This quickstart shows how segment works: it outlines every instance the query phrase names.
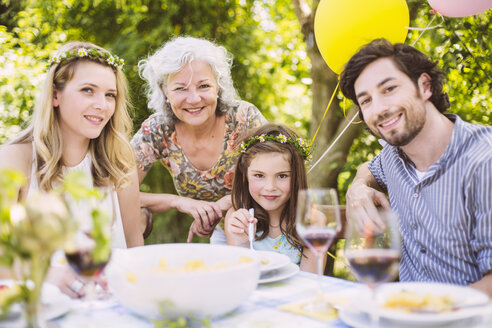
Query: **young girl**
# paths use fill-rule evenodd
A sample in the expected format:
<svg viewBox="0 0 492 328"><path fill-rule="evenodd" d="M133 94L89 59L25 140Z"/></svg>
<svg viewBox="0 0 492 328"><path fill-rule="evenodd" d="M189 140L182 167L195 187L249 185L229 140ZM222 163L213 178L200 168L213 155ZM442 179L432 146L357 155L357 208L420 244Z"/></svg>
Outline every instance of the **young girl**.
<svg viewBox="0 0 492 328"><path fill-rule="evenodd" d="M296 231L296 210L298 191L307 188L306 172L304 162L309 155L309 149L299 137L290 129L281 125L268 124L259 128L245 138L241 145L241 152L236 167L232 191L232 200L233 206L226 215L225 228L227 244L248 247L249 243L248 234L248 222L256 223L256 235L254 246L255 250L266 250L279 252L286 255L304 271L316 273L316 258L314 253L304 245ZM249 212L250 207L254 209L254 218Z"/></svg>
<svg viewBox="0 0 492 328"><path fill-rule="evenodd" d="M69 170L78 169L82 170L92 177L93 184L109 195L105 202L110 202L115 212L115 219L113 223L113 247L122 247L144 245L140 223L138 179L133 151L127 139L131 130L131 121L127 111L127 83L121 68L123 61L106 50L90 43L78 42L71 42L64 45L50 61L50 67L44 85L37 102L30 125L13 140L0 148L0 168L5 167L15 168L23 172L29 180L29 184L21 189L19 197L22 201L34 190L50 190L62 181L64 173ZM71 270L52 269L50 274L63 291L73 297L80 296L81 283Z"/></svg>

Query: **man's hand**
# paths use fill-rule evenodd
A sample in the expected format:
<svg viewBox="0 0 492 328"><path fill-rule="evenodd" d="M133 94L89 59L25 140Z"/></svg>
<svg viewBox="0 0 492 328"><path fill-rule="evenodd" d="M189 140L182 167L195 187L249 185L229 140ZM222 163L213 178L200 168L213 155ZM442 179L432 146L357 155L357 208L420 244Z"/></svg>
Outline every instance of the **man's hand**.
<svg viewBox="0 0 492 328"><path fill-rule="evenodd" d="M357 220L359 223L359 228L364 229L369 225L375 225L376 228L384 228L384 223L379 218L377 207L379 206L387 209L391 209L391 206L385 194L372 187L378 185L374 177L371 173L366 162L358 170L353 182L346 192L346 205L347 218L350 220Z"/></svg>

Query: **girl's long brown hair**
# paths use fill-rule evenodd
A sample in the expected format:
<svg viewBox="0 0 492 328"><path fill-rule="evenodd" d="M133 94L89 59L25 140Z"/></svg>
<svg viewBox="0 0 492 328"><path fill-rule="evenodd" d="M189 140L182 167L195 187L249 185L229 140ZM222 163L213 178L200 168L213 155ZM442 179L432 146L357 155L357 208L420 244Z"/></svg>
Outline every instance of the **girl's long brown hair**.
<svg viewBox="0 0 492 328"><path fill-rule="evenodd" d="M262 234L256 239L261 240L268 236L270 227L269 223L270 219L268 214L251 196L249 192L249 183L247 177L248 168L253 160L258 154L267 153L279 153L284 154L289 157L291 172L290 196L282 211L280 221L280 228L289 243L300 251L305 247L296 230L296 213L298 194L299 190L307 188L307 180L304 159L297 148L292 143L282 143L274 141L267 141L263 142L257 142L252 145L243 153L238 158L234 176L232 192L231 196L234 209L245 208L254 208L255 216L258 220L257 229ZM298 138L295 132L283 125L267 124L260 127L246 135L243 140L247 140L252 137L263 135L268 135L277 136L281 134L294 140ZM285 230L281 227L285 221Z"/></svg>

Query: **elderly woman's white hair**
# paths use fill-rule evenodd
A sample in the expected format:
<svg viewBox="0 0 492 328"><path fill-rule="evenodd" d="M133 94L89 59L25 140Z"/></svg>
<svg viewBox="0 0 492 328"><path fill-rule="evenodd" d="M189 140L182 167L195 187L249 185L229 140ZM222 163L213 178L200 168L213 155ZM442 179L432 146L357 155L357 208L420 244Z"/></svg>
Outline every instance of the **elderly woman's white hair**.
<svg viewBox="0 0 492 328"><path fill-rule="evenodd" d="M237 100L237 95L233 85L231 74L232 56L224 47L216 45L208 40L191 37L177 37L167 42L163 46L147 59L141 60L138 64L140 76L147 82L147 87L148 107L156 111L162 110L169 120L177 120L171 108L161 87L166 85L169 75L179 72L186 65L195 60L202 60L208 63L211 67L215 75L219 88L216 115L221 115L225 113L228 107L232 106Z"/></svg>

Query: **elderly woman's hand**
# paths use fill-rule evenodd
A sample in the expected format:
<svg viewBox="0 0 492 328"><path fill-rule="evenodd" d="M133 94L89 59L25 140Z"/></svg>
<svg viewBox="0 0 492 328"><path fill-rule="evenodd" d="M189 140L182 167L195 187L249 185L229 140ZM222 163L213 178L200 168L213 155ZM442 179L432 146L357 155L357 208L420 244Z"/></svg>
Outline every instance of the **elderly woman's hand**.
<svg viewBox="0 0 492 328"><path fill-rule="evenodd" d="M220 206L220 205L215 202L211 202L182 197L177 197L176 203L172 205L179 211L190 215L195 219L193 232L190 228L190 233L192 232L203 237L208 237L212 232L217 222L223 215L223 211Z"/></svg>
<svg viewBox="0 0 492 328"><path fill-rule="evenodd" d="M227 213L227 211L232 207L232 203L231 196L229 195L227 195L216 201L216 204L219 206L223 213Z"/></svg>

